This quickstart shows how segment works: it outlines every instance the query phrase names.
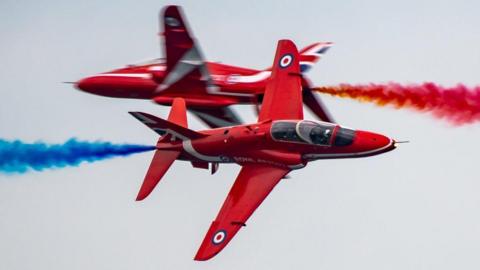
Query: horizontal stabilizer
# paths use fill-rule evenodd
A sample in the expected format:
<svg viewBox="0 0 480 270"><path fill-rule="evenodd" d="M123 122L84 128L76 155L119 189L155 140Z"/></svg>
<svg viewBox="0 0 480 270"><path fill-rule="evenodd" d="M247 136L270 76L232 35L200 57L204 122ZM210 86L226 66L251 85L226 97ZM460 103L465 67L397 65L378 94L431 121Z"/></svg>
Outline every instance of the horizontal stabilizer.
<svg viewBox="0 0 480 270"><path fill-rule="evenodd" d="M242 121L232 109L228 107L224 106L225 107L213 107L209 108L201 107L196 107L190 108L189 106L189 111L196 116L210 127L213 128L224 127L237 125L241 125Z"/></svg>
<svg viewBox="0 0 480 270"><path fill-rule="evenodd" d="M142 185L136 199L138 201L145 199L153 190L172 164L181 153L177 151L157 150L154 155Z"/></svg>
<svg viewBox="0 0 480 270"><path fill-rule="evenodd" d="M153 130L157 133L162 136L168 134L169 134L174 138L178 138L182 140L193 139L201 138L207 136L207 135L200 133L182 126L154 116L146 113L140 112L128 112L133 116Z"/></svg>

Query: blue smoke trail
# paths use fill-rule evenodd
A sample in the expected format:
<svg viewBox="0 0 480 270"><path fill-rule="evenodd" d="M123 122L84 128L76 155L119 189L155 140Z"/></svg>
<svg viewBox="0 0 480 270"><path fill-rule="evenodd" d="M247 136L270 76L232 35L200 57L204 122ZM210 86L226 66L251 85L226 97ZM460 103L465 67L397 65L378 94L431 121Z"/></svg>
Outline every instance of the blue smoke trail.
<svg viewBox="0 0 480 270"><path fill-rule="evenodd" d="M10 141L0 139L0 173L24 173L30 170L40 171L51 168L62 168L68 166L77 166L82 162L93 162L117 156L125 156L137 153L154 150L156 146L150 146L130 144L114 144L107 142L102 142L98 141L94 142L82 141L72 138L62 144L48 144L40 142L30 143L25 143L18 140Z"/></svg>

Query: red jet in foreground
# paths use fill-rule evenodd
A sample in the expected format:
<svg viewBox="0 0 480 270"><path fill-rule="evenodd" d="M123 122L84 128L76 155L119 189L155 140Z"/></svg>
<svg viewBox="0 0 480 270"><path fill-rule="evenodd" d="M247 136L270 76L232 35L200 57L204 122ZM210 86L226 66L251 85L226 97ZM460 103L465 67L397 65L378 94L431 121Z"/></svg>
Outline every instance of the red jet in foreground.
<svg viewBox="0 0 480 270"><path fill-rule="evenodd" d="M211 225L196 255L194 260L208 260L221 251L245 224L247 220L280 180L291 171L305 167L308 162L319 159L364 157L385 153L395 148L395 141L385 136L367 131L355 130L326 122L303 120L301 77L299 61L301 57L292 41L280 40L278 45L272 69L272 78L267 83L263 103L256 123L199 131L187 129L186 106L185 99L175 98L167 121L142 112L130 112L134 117L161 135L156 146L156 151L136 200L142 200L148 196L174 161L178 159L190 161L194 167L209 169L209 163L213 174L218 169L219 163L238 163L242 168L218 215Z"/></svg>
<svg viewBox="0 0 480 270"><path fill-rule="evenodd" d="M83 91L103 96L122 98L150 99L159 104L170 106L176 97L182 97L185 101L189 110L209 126L214 128L241 124L242 120L227 106L237 104L252 104L257 105L262 102L265 87L271 75L271 69L259 70L238 67L211 62L205 60L197 43L188 30L187 23L182 19L180 7L174 6L168 6L160 18L160 24L164 31L164 54L167 59L157 59L143 64L133 65L85 78L76 83L76 87ZM333 43L327 42L311 44L300 52L300 68L302 73L306 72L330 47ZM329 122L334 122L320 100L310 90L310 84L307 80L302 78L303 96L305 103L319 119Z"/></svg>

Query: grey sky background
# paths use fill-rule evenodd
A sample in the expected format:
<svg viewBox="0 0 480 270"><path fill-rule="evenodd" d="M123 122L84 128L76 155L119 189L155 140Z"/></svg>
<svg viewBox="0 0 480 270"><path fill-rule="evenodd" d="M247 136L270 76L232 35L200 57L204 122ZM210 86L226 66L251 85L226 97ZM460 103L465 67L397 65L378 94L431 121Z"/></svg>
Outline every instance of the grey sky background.
<svg viewBox="0 0 480 270"><path fill-rule="evenodd" d="M478 174L479 124L455 127L424 114L358 103L354 101L323 97L336 119L347 126L379 132L397 139L412 141L387 154L370 158L313 162L279 184L226 249L215 258L206 262L193 262L193 257L240 169L235 165L222 165L216 175L210 176L208 171L193 169L189 163L176 162L149 198L140 203L134 201L152 154L147 153L64 169L10 176L0 175L0 269L362 269L480 269L480 180ZM165 4L181 4L207 59L246 67L263 68L272 64L277 39L291 38L300 48L316 41L334 41L335 45L308 75L316 85L397 81L401 83L432 81L448 86L461 82L471 86L480 84L480 22L478 1L187 1L173 2L151 1L23 1L1 0L0 5L0 77L1 81L0 138L59 143L71 137L83 139L152 144L158 138L126 113L130 110L139 110L165 117L169 109L147 101L112 99L85 94L61 83L143 60L159 57L158 12ZM246 121L256 121L251 107L236 106ZM189 115L190 126L196 130L205 127Z"/></svg>

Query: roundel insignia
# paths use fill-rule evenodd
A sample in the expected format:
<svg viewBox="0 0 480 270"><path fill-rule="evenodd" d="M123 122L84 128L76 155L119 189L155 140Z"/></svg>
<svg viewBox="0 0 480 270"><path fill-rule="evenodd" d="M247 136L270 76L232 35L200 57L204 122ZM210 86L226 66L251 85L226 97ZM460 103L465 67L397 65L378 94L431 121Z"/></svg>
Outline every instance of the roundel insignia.
<svg viewBox="0 0 480 270"><path fill-rule="evenodd" d="M280 68L285 68L289 66L290 66L293 61L293 56L290 54L285 54L280 58L279 63Z"/></svg>
<svg viewBox="0 0 480 270"><path fill-rule="evenodd" d="M173 27L177 27L180 26L180 23L176 18L172 17L165 17L165 23L169 26Z"/></svg>
<svg viewBox="0 0 480 270"><path fill-rule="evenodd" d="M226 238L227 234L225 230L219 230L214 234L212 238L212 242L214 245L218 245L222 243Z"/></svg>

